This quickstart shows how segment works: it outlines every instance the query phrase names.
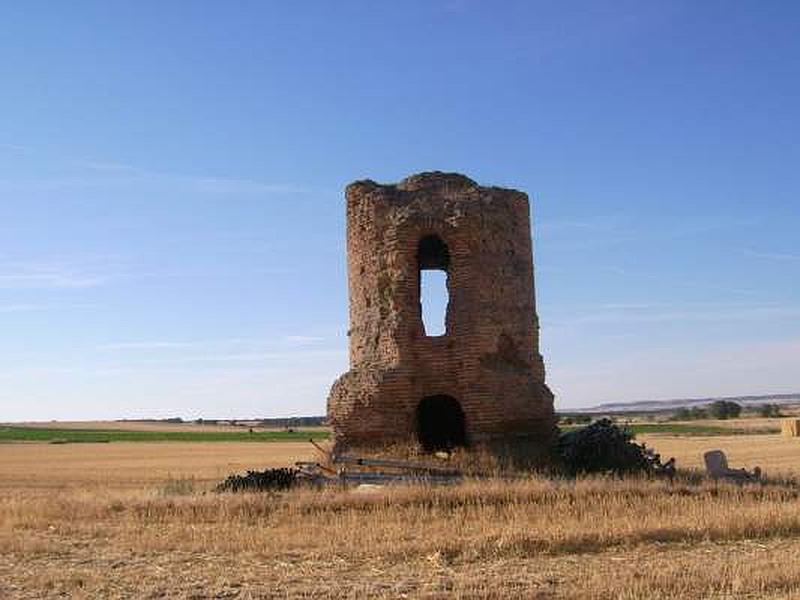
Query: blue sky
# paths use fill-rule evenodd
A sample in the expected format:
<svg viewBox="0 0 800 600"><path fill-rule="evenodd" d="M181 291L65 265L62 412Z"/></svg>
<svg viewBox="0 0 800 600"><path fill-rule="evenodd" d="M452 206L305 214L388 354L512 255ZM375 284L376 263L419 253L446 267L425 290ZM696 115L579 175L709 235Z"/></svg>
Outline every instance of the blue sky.
<svg viewBox="0 0 800 600"><path fill-rule="evenodd" d="M426 169L461 171L481 183L525 189L532 198L538 300L547 373L561 409L612 401L800 391L800 143L800 4L793 2L429 2L4 2L0 14L0 420L185 416L244 417L323 413L329 385L346 367L347 308L342 187L365 176L386 183Z"/></svg>

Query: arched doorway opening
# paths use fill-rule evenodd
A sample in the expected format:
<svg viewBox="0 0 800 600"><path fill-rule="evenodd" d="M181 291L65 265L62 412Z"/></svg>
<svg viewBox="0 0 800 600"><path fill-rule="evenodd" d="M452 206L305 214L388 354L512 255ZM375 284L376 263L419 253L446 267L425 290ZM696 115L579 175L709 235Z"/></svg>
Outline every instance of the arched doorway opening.
<svg viewBox="0 0 800 600"><path fill-rule="evenodd" d="M416 410L417 430L418 439L424 450L429 451L450 450L456 447L467 445L465 415L458 401L450 396L444 395L427 396L420 402Z"/></svg>

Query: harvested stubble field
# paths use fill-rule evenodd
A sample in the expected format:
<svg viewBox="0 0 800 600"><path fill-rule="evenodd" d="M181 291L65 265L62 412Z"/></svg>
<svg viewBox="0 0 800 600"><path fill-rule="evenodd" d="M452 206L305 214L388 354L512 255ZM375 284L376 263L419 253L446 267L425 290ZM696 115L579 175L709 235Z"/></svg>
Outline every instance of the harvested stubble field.
<svg viewBox="0 0 800 600"><path fill-rule="evenodd" d="M768 475L774 474L800 478L800 439L786 438L778 434L764 435L702 436L674 436L659 434L643 434L637 436L636 440L656 449L666 457L674 456L680 468L703 469L703 452L712 449L724 450L732 467L744 467L751 469L756 466L762 467Z"/></svg>
<svg viewBox="0 0 800 600"><path fill-rule="evenodd" d="M598 479L569 482L533 478L513 481L473 481L447 488L399 486L378 490L299 490L278 494L219 495L208 491L221 472L283 464L312 455L308 444L275 442L266 444L78 444L74 445L0 444L0 597L204 597L281 598L286 597L671 598L800 598L800 491L793 486L736 486L712 483ZM707 443L738 455L732 444L747 439L755 457L758 446L779 443L770 436L714 436ZM56 477L59 464L71 465L55 484L43 487L18 475L24 469ZM647 440L658 449L669 444L677 450L684 439L696 443L700 439L661 437ZM800 441L781 448L800 462ZM756 461L773 474L777 469L769 460ZM92 448L103 463L87 461ZM79 453L72 463L69 452Z"/></svg>
<svg viewBox="0 0 800 600"><path fill-rule="evenodd" d="M173 485L210 485L225 478L228 474L254 468L260 469L290 465L296 460L309 460L313 458L313 449L308 442L229 443L221 442L162 442L156 443L138 442L131 443L89 444L51 444L29 443L0 444L0 493L4 494L11 490L52 489L75 488L110 489Z"/></svg>

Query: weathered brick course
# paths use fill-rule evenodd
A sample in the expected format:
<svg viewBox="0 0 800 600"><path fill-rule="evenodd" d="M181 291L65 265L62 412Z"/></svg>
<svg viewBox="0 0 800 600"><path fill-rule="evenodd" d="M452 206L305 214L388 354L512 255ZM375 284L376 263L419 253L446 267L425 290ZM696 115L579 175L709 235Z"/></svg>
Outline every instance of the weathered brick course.
<svg viewBox="0 0 800 600"><path fill-rule="evenodd" d="M554 426L553 396L545 383L544 363L538 349L538 321L535 309L531 233L528 198L522 191L480 186L463 175L434 172L414 175L395 185L381 185L369 180L354 182L347 187L347 241L350 306L350 370L334 383L328 401L328 414L337 446L381 444L415 440L418 431L417 408L424 397L444 394L457 400L463 410L468 442L477 443L526 435L548 442ZM420 268L442 267L419 253L421 239L435 235L446 245L449 300L445 336L426 337L420 310Z"/></svg>

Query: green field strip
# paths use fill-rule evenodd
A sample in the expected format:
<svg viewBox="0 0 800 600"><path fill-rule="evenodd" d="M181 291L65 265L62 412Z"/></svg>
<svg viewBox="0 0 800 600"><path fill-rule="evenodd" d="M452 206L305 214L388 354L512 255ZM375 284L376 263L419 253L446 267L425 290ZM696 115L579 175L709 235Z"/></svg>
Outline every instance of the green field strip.
<svg viewBox="0 0 800 600"><path fill-rule="evenodd" d="M48 442L81 443L134 442L270 442L320 440L329 439L329 432L324 430L264 431L233 431L229 432L221 431L142 431L87 429L68 429L8 426L0 426L0 442Z"/></svg>

